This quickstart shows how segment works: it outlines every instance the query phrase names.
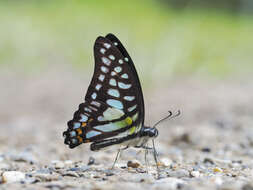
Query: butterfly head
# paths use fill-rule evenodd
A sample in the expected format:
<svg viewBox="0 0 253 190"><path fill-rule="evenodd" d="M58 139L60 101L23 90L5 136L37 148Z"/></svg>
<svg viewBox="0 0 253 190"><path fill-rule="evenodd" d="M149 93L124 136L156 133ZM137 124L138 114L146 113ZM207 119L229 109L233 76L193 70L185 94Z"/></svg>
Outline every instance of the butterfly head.
<svg viewBox="0 0 253 190"><path fill-rule="evenodd" d="M146 127L147 126L143 127L142 131L141 135L142 133L142 136L151 137L149 138L154 138L158 136L158 130L156 128Z"/></svg>

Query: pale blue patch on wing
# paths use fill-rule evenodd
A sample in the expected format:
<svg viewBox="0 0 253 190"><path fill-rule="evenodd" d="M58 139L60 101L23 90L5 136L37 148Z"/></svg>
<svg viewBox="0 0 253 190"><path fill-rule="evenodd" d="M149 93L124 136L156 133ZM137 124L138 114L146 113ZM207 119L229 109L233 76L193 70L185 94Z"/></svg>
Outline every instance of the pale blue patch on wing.
<svg viewBox="0 0 253 190"><path fill-rule="evenodd" d="M114 71L118 73L122 71L122 67L118 66L114 68Z"/></svg>
<svg viewBox="0 0 253 190"><path fill-rule="evenodd" d="M135 97L133 96L124 96L124 99L128 101L131 101L135 99Z"/></svg>
<svg viewBox="0 0 253 190"><path fill-rule="evenodd" d="M111 60L115 60L115 56L111 55L109 55L109 57Z"/></svg>
<svg viewBox="0 0 253 190"><path fill-rule="evenodd" d="M97 93L95 92L91 95L92 99L96 99L97 95Z"/></svg>
<svg viewBox="0 0 253 190"><path fill-rule="evenodd" d="M103 81L105 77L105 75L100 74L99 76L99 80L103 82Z"/></svg>
<svg viewBox="0 0 253 190"><path fill-rule="evenodd" d="M133 106L128 108L129 113L130 112L136 109L137 105L135 105Z"/></svg>
<svg viewBox="0 0 253 190"><path fill-rule="evenodd" d="M85 114L80 114L81 119L78 121L82 122L86 122L88 120L88 116L84 115Z"/></svg>
<svg viewBox="0 0 253 190"><path fill-rule="evenodd" d="M125 74L121 75L121 78L128 79L128 74L124 73Z"/></svg>
<svg viewBox="0 0 253 190"><path fill-rule="evenodd" d="M107 104L118 109L123 109L123 105L120 101L112 99L109 99L105 102L107 102Z"/></svg>
<svg viewBox="0 0 253 190"><path fill-rule="evenodd" d="M118 82L119 87L123 89L127 89L131 87L132 85L131 84L127 84L120 82Z"/></svg>
<svg viewBox="0 0 253 190"><path fill-rule="evenodd" d="M75 137L76 136L76 132L75 131L71 131L70 133L70 137Z"/></svg>
<svg viewBox="0 0 253 190"><path fill-rule="evenodd" d="M108 94L114 97L120 97L120 94L118 90L116 89L109 89L108 92Z"/></svg>
<svg viewBox="0 0 253 190"><path fill-rule="evenodd" d="M73 123L73 128L76 129L80 127L82 125L78 122L74 122L76 123Z"/></svg>
<svg viewBox="0 0 253 190"><path fill-rule="evenodd" d="M121 59L120 58L118 62L120 63L118 64L123 64L123 60Z"/></svg>
<svg viewBox="0 0 253 190"><path fill-rule="evenodd" d="M88 139L98 135L102 133L98 131L88 131L90 132L86 133L86 138L88 138Z"/></svg>
<svg viewBox="0 0 253 190"><path fill-rule="evenodd" d="M73 144L77 144L78 140L77 142L77 139L71 139L71 141Z"/></svg>
<svg viewBox="0 0 253 190"><path fill-rule="evenodd" d="M93 111L89 108L85 107L84 110L91 113Z"/></svg>
<svg viewBox="0 0 253 190"><path fill-rule="evenodd" d="M135 121L137 120L138 116L138 112L132 116L132 120Z"/></svg>
<svg viewBox="0 0 253 190"><path fill-rule="evenodd" d="M122 121L112 122L108 124L95 126L94 128L101 131L105 132L109 132L113 131L118 130L127 126L128 126L128 125L125 120L120 120Z"/></svg>
<svg viewBox="0 0 253 190"><path fill-rule="evenodd" d="M108 58L104 57L101 58L103 63L108 66L110 66L111 62Z"/></svg>
<svg viewBox="0 0 253 190"><path fill-rule="evenodd" d="M101 71L105 73L107 73L109 70L107 67L101 66Z"/></svg>
<svg viewBox="0 0 253 190"><path fill-rule="evenodd" d="M116 86L117 84L116 85L116 80L114 79L110 79L109 84L112 86Z"/></svg>
<svg viewBox="0 0 253 190"><path fill-rule="evenodd" d="M109 121L111 120L118 119L124 115L124 112L122 110L114 108L108 107L110 108L107 108L103 113L103 117L104 115L105 120L109 120Z"/></svg>

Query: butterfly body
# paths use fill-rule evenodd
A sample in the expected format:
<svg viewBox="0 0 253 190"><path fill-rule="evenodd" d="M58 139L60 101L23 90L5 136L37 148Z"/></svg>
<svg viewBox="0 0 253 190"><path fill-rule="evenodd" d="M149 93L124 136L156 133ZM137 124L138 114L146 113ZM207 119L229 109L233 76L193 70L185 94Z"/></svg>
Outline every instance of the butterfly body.
<svg viewBox="0 0 253 190"><path fill-rule="evenodd" d="M92 151L97 151L113 145L123 145L126 147L134 147L138 148L145 147L149 139L155 138L158 134L158 129L144 126L144 103L142 91L138 76L132 60L119 40L112 34L108 34L106 37L97 37L94 47L95 67L93 76L85 97L85 102L80 104L78 109L74 114L73 119L68 122L68 128L63 134L65 138L65 142L71 149L83 143L92 143L90 147Z"/></svg>

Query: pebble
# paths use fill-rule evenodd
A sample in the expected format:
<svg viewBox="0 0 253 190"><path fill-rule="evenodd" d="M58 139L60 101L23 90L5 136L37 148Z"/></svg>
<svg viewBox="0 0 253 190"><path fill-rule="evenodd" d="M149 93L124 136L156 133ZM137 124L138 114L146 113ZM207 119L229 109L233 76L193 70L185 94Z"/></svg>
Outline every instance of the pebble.
<svg viewBox="0 0 253 190"><path fill-rule="evenodd" d="M140 163L136 160L132 161L129 161L127 162L127 166L133 168L138 168L140 165Z"/></svg>
<svg viewBox="0 0 253 190"><path fill-rule="evenodd" d="M170 167L172 164L172 160L171 160L168 158L163 158L159 161L161 161L161 165L166 167Z"/></svg>
<svg viewBox="0 0 253 190"><path fill-rule="evenodd" d="M7 172L3 172L2 177L2 181L5 183L22 182L20 181L25 180L25 173L18 171L5 171Z"/></svg>
<svg viewBox="0 0 253 190"><path fill-rule="evenodd" d="M35 178L40 180L41 181L45 182L50 181L54 181L59 180L59 175L57 174L48 174L38 173L34 175Z"/></svg>
<svg viewBox="0 0 253 190"><path fill-rule="evenodd" d="M77 177L79 177L79 176L76 172L72 171L69 171L63 174L63 176Z"/></svg>
<svg viewBox="0 0 253 190"><path fill-rule="evenodd" d="M90 158L89 156L89 160L87 165L91 165L95 164L95 158L91 156Z"/></svg>
<svg viewBox="0 0 253 190"><path fill-rule="evenodd" d="M57 169L61 169L65 167L65 166L64 162L57 160L55 160L51 162L54 166L56 170Z"/></svg>
<svg viewBox="0 0 253 190"><path fill-rule="evenodd" d="M219 167L215 167L213 170L213 172L217 172L215 173L219 172L223 172L224 171L220 168Z"/></svg>
<svg viewBox="0 0 253 190"><path fill-rule="evenodd" d="M175 171L170 171L168 172L168 176L173 177L180 178L185 177L189 177L189 171L188 171L184 169L180 169Z"/></svg>
<svg viewBox="0 0 253 190"><path fill-rule="evenodd" d="M65 162L64 160L64 164L67 166L71 166L73 163L74 162L70 160L66 160Z"/></svg>
<svg viewBox="0 0 253 190"><path fill-rule="evenodd" d="M16 155L17 154L12 155L11 157L14 161L19 162L26 162L32 164L37 163L37 159L35 157L31 152L26 151L21 153L20 153Z"/></svg>
<svg viewBox="0 0 253 190"><path fill-rule="evenodd" d="M191 171L190 174L192 177L196 177L196 178L200 177L200 172L198 171Z"/></svg>

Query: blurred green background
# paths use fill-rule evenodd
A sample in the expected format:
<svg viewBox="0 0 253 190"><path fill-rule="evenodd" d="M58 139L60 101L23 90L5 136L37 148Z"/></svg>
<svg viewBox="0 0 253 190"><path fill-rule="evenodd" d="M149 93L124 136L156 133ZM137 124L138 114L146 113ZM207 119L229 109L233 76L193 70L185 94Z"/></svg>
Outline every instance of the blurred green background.
<svg viewBox="0 0 253 190"><path fill-rule="evenodd" d="M133 0L123 1L111 0L101 1L97 0L73 1L66 0L58 1L27 0L11 1L0 1L0 70L5 71L21 72L26 74L47 72L52 67L67 68L71 67L78 73L93 71L93 44L97 36L113 33L123 42L134 61L140 76L148 80L169 79L173 77L181 77L196 76L222 79L227 78L251 76L253 69L253 17L251 13L253 6L250 0L224 0L218 1L208 0L204 1L194 0Z"/></svg>

